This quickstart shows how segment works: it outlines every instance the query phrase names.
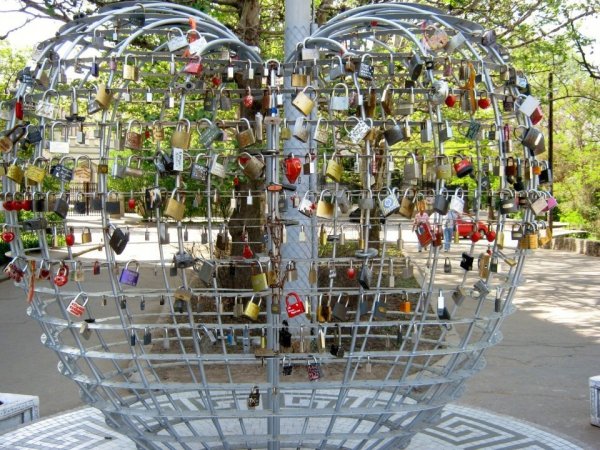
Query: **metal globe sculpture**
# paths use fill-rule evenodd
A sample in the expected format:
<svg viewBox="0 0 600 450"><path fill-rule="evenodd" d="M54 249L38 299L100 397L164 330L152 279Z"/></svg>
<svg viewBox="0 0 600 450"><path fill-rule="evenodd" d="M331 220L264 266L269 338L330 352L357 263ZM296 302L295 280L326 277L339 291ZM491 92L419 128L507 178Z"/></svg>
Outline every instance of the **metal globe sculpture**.
<svg viewBox="0 0 600 450"><path fill-rule="evenodd" d="M511 66L493 32L435 9L406 4L372 4L343 13L303 39L285 61L264 60L217 21L193 9L164 2L122 2L65 25L54 39L39 45L30 65L20 73L13 100L2 105L2 120L4 240L10 243L13 258L4 271L26 291L30 315L43 327L42 342L59 356L59 371L78 384L83 401L103 411L108 425L131 438L140 448L273 449L395 449L405 447L416 432L435 423L443 406L460 395L465 381L484 366L483 351L501 340L500 325L509 312L527 252L550 238L540 218L557 203L539 185L552 181L549 166L536 158L544 151L542 133L533 125L542 119L538 101L529 94L526 76ZM474 227L460 257L442 259L444 215L469 209L474 213ZM417 267L402 250L402 237L411 231L413 214L422 210L436 214L415 229L426 252ZM32 238L39 241L37 252L24 248ZM519 241L516 249L502 246L510 237ZM458 285L448 273L461 275Z"/></svg>

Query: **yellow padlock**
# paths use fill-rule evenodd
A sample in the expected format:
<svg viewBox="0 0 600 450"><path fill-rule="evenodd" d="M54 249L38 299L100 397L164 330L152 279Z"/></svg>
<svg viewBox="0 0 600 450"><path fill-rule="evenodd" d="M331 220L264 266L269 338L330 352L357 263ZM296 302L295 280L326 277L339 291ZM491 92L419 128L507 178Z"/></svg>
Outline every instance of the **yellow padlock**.
<svg viewBox="0 0 600 450"><path fill-rule="evenodd" d="M262 266L259 261L258 265L260 272L258 273L255 272L255 265L252 266L252 270L251 281L252 287L255 292L265 291L268 287L268 284L266 275L263 271Z"/></svg>
<svg viewBox="0 0 600 450"><path fill-rule="evenodd" d="M319 200L317 204L317 209L316 213L317 217L330 220L334 218L334 205L331 201L327 201L324 197L327 192L331 199L331 192L325 188L321 193Z"/></svg>
<svg viewBox="0 0 600 450"><path fill-rule="evenodd" d="M20 184L22 183L24 177L24 173L22 169L17 163L17 158L15 158L12 163L8 168L6 176L15 182L15 183Z"/></svg>
<svg viewBox="0 0 600 450"><path fill-rule="evenodd" d="M159 142L163 140L164 140L165 136L164 129L161 122L157 120L155 120L152 124L152 134L154 142Z"/></svg>
<svg viewBox="0 0 600 450"><path fill-rule="evenodd" d="M190 127L191 127L190 121L187 119L183 119L178 121L176 129L173 134L171 141L172 147L179 148L185 150L189 149L191 137Z"/></svg>
<svg viewBox="0 0 600 450"><path fill-rule="evenodd" d="M490 265L491 257L490 255L484 252L479 255L478 262L478 269L480 278L484 279L488 277L489 273L489 269Z"/></svg>
<svg viewBox="0 0 600 450"><path fill-rule="evenodd" d="M255 298L253 297L252 297L245 307L243 314L243 316L251 320L256 321L258 318L260 311L260 305L262 301L262 299L260 299L258 303L254 303L253 299Z"/></svg>
<svg viewBox="0 0 600 450"><path fill-rule="evenodd" d="M107 88L105 84L100 84L96 86L96 92L95 99L96 103L100 106L100 108L105 110L109 107L113 97L113 94Z"/></svg>
<svg viewBox="0 0 600 450"><path fill-rule="evenodd" d="M339 183L341 179L343 172L343 167L335 158L337 153L334 152L331 159L329 160L326 171L326 176L333 180L334 182Z"/></svg>
<svg viewBox="0 0 600 450"><path fill-rule="evenodd" d="M123 79L131 81L137 81L139 76L139 70L137 66L137 59L130 54L125 55L123 70ZM134 64L128 64L128 60L130 56L134 60Z"/></svg>
<svg viewBox="0 0 600 450"><path fill-rule="evenodd" d="M35 158L32 164L28 165L25 171L25 175L30 185L31 184L39 184L44 180L46 173L47 168L44 162L48 160L42 157L37 157L39 158Z"/></svg>
<svg viewBox="0 0 600 450"><path fill-rule="evenodd" d="M310 87L311 86L306 86L302 91L297 94L295 98L292 102L293 106L297 108L301 113L307 116L311 113L315 105L314 101L311 99L307 93L307 89L312 89L314 92L314 88Z"/></svg>
<svg viewBox="0 0 600 450"><path fill-rule="evenodd" d="M177 192L177 188L172 191L171 197L167 201L164 213L165 215L174 219L177 221L182 221L185 211L185 196L182 196L180 200L176 199L175 195Z"/></svg>

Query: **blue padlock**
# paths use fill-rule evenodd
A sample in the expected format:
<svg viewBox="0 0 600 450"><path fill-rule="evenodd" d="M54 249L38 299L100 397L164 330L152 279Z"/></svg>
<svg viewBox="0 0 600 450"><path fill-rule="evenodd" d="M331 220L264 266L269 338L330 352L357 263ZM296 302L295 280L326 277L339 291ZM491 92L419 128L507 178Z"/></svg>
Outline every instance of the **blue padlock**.
<svg viewBox="0 0 600 450"><path fill-rule="evenodd" d="M129 260L121 272L119 280L120 283L132 286L136 286L138 282L139 276L139 263L135 260ZM129 265L133 263L136 267L136 270L129 269Z"/></svg>

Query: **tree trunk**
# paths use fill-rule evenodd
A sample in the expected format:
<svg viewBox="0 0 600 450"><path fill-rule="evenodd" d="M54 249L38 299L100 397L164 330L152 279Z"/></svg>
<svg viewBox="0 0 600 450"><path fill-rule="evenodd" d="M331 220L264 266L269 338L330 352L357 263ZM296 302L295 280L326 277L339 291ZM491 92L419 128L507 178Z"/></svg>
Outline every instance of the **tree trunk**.
<svg viewBox="0 0 600 450"><path fill-rule="evenodd" d="M249 45L258 46L259 44L260 16L260 0L245 0L243 3L240 15L240 20L238 30L238 35L243 42Z"/></svg>

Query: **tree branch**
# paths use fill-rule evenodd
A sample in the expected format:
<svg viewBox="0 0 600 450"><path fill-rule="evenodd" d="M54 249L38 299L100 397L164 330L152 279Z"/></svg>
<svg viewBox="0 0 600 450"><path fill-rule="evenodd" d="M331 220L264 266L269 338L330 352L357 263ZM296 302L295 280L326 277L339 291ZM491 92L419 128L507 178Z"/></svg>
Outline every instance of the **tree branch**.
<svg viewBox="0 0 600 450"><path fill-rule="evenodd" d="M588 73L592 79L600 79L600 69L594 66L587 61L586 55L577 33L573 25L574 24L570 24L571 31L572 31L578 52L582 59L581 61L577 61Z"/></svg>

